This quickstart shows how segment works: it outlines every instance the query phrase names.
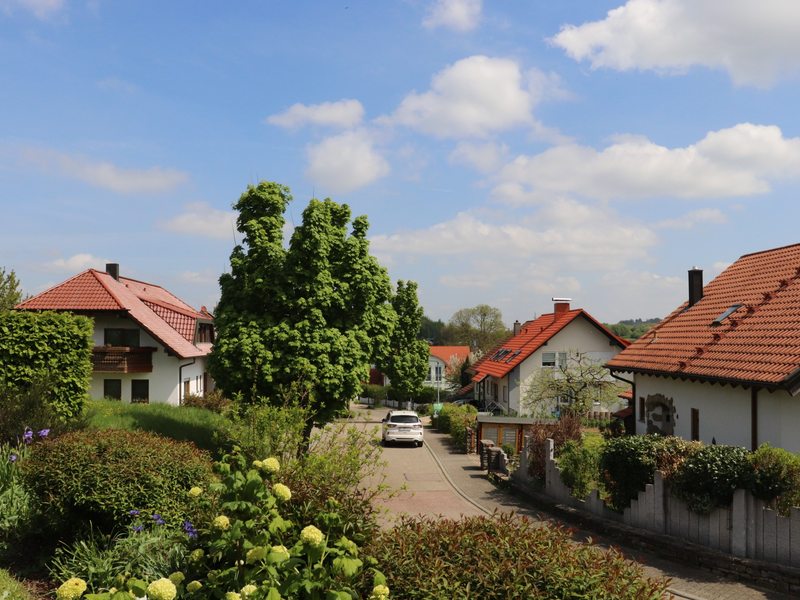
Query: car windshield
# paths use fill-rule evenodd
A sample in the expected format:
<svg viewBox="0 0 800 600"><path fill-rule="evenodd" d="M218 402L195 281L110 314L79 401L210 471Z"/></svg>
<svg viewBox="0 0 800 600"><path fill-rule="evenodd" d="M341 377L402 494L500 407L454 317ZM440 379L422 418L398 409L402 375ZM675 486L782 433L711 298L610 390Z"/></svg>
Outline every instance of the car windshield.
<svg viewBox="0 0 800 600"><path fill-rule="evenodd" d="M418 423L419 421L418 416L408 415L397 415L390 417L390 421L394 423Z"/></svg>

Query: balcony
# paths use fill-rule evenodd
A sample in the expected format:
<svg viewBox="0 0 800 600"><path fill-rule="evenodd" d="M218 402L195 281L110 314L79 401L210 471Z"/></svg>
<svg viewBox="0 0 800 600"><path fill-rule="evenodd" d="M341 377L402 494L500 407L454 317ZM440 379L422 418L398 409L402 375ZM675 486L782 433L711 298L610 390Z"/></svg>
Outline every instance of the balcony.
<svg viewBox="0 0 800 600"><path fill-rule="evenodd" d="M152 373L152 354L158 349L154 347L127 347L95 346L92 351L91 361L94 373Z"/></svg>

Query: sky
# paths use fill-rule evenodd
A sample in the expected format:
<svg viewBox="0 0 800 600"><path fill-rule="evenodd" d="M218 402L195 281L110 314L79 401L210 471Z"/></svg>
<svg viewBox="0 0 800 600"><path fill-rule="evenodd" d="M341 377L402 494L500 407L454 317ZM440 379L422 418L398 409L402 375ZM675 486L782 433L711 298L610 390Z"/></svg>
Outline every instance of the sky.
<svg viewBox="0 0 800 600"><path fill-rule="evenodd" d="M446 321L458 309L485 303L500 308L508 325L552 311L552 297L567 297L603 322L665 316L687 298L687 269L703 268L706 283L743 254L799 243L800 202L800 4L795 0L502 0L419 0L263 1L0 0L0 267L15 271L27 293L36 294L86 269L119 262L122 275L162 285L193 306L213 308L219 297L217 280L239 235L231 207L248 185L264 179L290 186L294 198L286 222L297 222L310 197L330 198L369 218L371 250L393 279L416 281L427 316Z"/></svg>

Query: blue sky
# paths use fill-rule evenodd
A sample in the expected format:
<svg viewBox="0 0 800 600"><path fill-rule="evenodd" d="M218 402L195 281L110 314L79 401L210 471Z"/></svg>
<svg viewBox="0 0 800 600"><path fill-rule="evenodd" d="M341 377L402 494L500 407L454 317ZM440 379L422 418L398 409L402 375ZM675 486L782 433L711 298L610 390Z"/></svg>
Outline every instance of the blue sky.
<svg viewBox="0 0 800 600"><path fill-rule="evenodd" d="M265 178L290 186L295 199L289 218L297 219L311 196L329 197L370 218L372 250L393 278L418 281L427 315L446 320L459 308L485 303L501 308L508 323L552 310L551 296L566 296L602 321L664 316L687 297L686 270L697 264L709 280L742 254L800 242L798 190L800 183L800 88L800 5L794 0L614 0L539 2L515 0L344 0L340 2L196 2L0 0L0 265L16 271L28 293L36 293L89 267L119 262L122 274L163 285L194 306L213 306L218 297L217 277L226 267L233 242L231 205L250 182Z"/></svg>

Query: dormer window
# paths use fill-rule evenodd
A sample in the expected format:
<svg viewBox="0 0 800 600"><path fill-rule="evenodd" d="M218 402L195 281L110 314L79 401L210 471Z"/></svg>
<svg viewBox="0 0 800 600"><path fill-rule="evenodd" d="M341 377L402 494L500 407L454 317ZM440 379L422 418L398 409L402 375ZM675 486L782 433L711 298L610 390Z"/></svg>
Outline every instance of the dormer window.
<svg viewBox="0 0 800 600"><path fill-rule="evenodd" d="M198 326L196 339L196 343L214 343L214 333L213 324L209 323L199 323Z"/></svg>

